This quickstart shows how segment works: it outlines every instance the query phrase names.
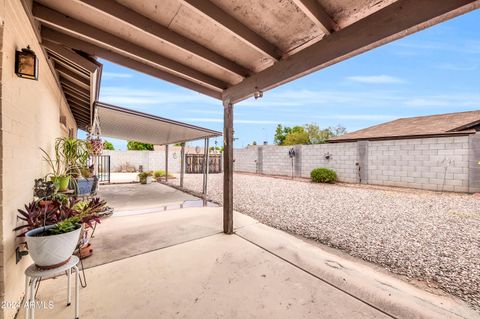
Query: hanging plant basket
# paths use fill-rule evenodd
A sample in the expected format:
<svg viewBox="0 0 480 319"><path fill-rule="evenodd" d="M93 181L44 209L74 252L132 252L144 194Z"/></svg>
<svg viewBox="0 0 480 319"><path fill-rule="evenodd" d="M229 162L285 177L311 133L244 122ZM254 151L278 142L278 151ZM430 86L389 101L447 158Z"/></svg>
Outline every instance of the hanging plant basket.
<svg viewBox="0 0 480 319"><path fill-rule="evenodd" d="M102 139L98 138L94 138L89 140L90 148L92 155L97 156L101 154L103 150L103 143Z"/></svg>

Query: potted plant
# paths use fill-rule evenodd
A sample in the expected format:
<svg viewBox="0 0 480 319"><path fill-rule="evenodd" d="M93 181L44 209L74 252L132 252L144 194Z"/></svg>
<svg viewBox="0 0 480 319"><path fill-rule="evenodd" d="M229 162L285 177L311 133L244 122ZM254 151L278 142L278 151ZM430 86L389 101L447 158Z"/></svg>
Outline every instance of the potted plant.
<svg viewBox="0 0 480 319"><path fill-rule="evenodd" d="M146 172L143 172L138 174L139 179L141 184L149 184L153 181L152 180L153 173L150 171Z"/></svg>
<svg viewBox="0 0 480 319"><path fill-rule="evenodd" d="M77 196L82 196L90 194L94 188L94 184L98 181L97 180L93 174L92 169L89 167L85 166L80 168L81 176L77 177L75 180L75 188L76 192L75 192Z"/></svg>
<svg viewBox="0 0 480 319"><path fill-rule="evenodd" d="M55 160L43 149L40 150L44 153L43 157L50 167L52 171L49 175L51 182L53 182L55 186L57 191L63 192L67 190L70 182L71 175L66 172L70 169L61 161L58 152L55 152Z"/></svg>
<svg viewBox="0 0 480 319"><path fill-rule="evenodd" d="M91 226L93 221L100 222L97 213L103 209L106 203L98 198L94 198L87 202L69 199L66 205L54 199L51 204L44 206L40 206L36 200L25 206L25 210L18 210L20 219L27 223L15 228L14 231L23 230L19 237L25 236L29 253L37 266L46 269L56 267L65 263L69 260L76 248L82 231L83 225L86 224Z"/></svg>

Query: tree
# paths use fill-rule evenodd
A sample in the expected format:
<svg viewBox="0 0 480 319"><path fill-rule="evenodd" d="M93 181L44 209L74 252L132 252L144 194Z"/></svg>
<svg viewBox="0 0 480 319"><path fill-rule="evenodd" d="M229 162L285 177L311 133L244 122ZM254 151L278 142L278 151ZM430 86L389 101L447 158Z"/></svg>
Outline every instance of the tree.
<svg viewBox="0 0 480 319"><path fill-rule="evenodd" d="M283 145L285 139L287 135L287 134L291 132L291 128L287 127L284 127L280 124L278 124L276 130L274 137L274 143L277 145Z"/></svg>
<svg viewBox="0 0 480 319"><path fill-rule="evenodd" d="M332 136L333 137L340 136L346 134L347 132L346 128L339 124L337 124L337 125L333 127L329 127L330 132L331 130Z"/></svg>
<svg viewBox="0 0 480 319"><path fill-rule="evenodd" d="M257 145L257 143L258 142L254 141L253 140L252 145L256 146L254 145Z"/></svg>
<svg viewBox="0 0 480 319"><path fill-rule="evenodd" d="M305 128L300 126L296 126L291 129L290 133L288 133L282 145L292 145L305 144L309 144L309 137L308 132L304 129Z"/></svg>
<svg viewBox="0 0 480 319"><path fill-rule="evenodd" d="M154 148L153 144L144 143L135 141L128 141L127 145L127 149L130 150L146 150L153 151L154 149Z"/></svg>
<svg viewBox="0 0 480 319"><path fill-rule="evenodd" d="M103 144L103 149L106 150L113 150L115 149L113 144L110 142L106 140L105 140Z"/></svg>
<svg viewBox="0 0 480 319"><path fill-rule="evenodd" d="M324 129L320 129L319 125L315 123L310 123L312 124L307 124L306 123L305 128L308 133L309 139L309 144L321 144L326 143L327 140L333 136L333 134L331 130L331 128Z"/></svg>
<svg viewBox="0 0 480 319"><path fill-rule="evenodd" d="M285 127L280 124L277 126L275 134L274 139L275 144L280 145L312 144L322 144L327 142L327 140L333 137L342 135L346 133L345 127L338 125L333 127L329 127L325 129L321 129L318 124L314 123L310 123L303 126Z"/></svg>

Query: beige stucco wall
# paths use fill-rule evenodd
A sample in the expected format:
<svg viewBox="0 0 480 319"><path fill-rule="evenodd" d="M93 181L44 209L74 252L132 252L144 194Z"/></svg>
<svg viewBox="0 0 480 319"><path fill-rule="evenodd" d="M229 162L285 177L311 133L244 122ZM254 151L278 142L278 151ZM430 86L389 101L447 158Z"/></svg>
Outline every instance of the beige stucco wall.
<svg viewBox="0 0 480 319"><path fill-rule="evenodd" d="M40 152L39 147L52 151L55 137L68 134L68 126L76 131L76 125L66 104L43 54L27 15L22 6L20 0L0 0L1 37L1 147L2 154L1 183L1 255L2 261L1 266L0 288L2 300L10 301L18 300L22 297L24 285L24 268L31 262L30 258L25 258L17 265L15 261L16 238L12 230L16 225L16 210L32 199L32 191L34 179L45 175L48 171ZM14 72L15 51L28 45L34 50L39 58L39 80L35 81L19 78ZM16 309L3 309L0 318L13 318ZM60 124L59 120L61 115L67 116L67 127Z"/></svg>

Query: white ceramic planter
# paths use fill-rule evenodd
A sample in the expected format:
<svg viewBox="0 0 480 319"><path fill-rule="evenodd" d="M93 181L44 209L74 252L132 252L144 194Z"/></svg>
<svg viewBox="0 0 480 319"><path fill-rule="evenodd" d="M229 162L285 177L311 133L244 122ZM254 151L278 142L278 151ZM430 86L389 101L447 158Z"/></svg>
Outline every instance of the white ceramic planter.
<svg viewBox="0 0 480 319"><path fill-rule="evenodd" d="M37 228L29 231L25 234L29 253L34 262L37 266L49 268L56 265L60 265L68 260L72 255L78 243L82 227L68 233L46 236L34 236L37 234L41 233L46 229L54 228L54 224L49 226Z"/></svg>

